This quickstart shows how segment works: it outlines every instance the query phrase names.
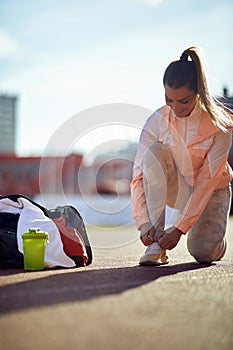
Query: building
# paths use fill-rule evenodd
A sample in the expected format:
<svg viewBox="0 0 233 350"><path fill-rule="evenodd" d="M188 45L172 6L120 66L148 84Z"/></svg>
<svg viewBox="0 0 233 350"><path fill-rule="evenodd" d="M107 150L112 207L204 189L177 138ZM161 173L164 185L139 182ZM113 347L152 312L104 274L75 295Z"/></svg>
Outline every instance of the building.
<svg viewBox="0 0 233 350"><path fill-rule="evenodd" d="M0 97L0 153L3 154L15 154L16 142L16 119L17 101L17 97L4 94L1 94Z"/></svg>
<svg viewBox="0 0 233 350"><path fill-rule="evenodd" d="M65 157L18 157L15 155L0 155L0 195L17 194L22 194L33 198L36 195L41 193L54 194L66 193L67 194L80 193L77 178L78 171L82 160L82 156L78 154L72 154Z"/></svg>
<svg viewBox="0 0 233 350"><path fill-rule="evenodd" d="M231 109L233 106L233 96L229 96L229 91L227 87L225 86L223 89L223 98L221 100L226 103L227 106L228 104Z"/></svg>
<svg viewBox="0 0 233 350"><path fill-rule="evenodd" d="M223 104L233 113L233 96L231 96L230 97L229 92L227 87L224 87L223 90L223 97L220 99ZM233 143L232 141L232 146L229 155L229 160L228 158L229 163L233 169ZM233 200L232 202L230 212L231 215L233 215ZM233 180L232 182L232 189L233 187Z"/></svg>
<svg viewBox="0 0 233 350"><path fill-rule="evenodd" d="M220 100L226 107L231 113L232 115L233 113L233 96L231 96L230 97L229 92L227 87L224 87L223 90L223 95L221 99L220 97ZM233 169L233 142L232 145L229 156L229 162Z"/></svg>
<svg viewBox="0 0 233 350"><path fill-rule="evenodd" d="M137 149L137 143L131 142L120 141L117 149L115 148L104 153L98 155L95 159L92 165L91 169L94 175L95 190L99 193L108 194L130 194L130 184L132 177L132 172Z"/></svg>

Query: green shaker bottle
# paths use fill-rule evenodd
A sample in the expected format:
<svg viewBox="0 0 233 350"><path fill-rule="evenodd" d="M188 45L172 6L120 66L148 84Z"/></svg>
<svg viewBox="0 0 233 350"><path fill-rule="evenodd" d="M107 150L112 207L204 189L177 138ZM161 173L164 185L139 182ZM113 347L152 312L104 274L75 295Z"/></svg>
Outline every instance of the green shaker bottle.
<svg viewBox="0 0 233 350"><path fill-rule="evenodd" d="M48 239L48 233L45 232L41 232L39 228L32 228L28 230L30 231L22 234L23 241L24 261L24 269L27 270L43 270L44 268L44 261L45 249L46 243Z"/></svg>

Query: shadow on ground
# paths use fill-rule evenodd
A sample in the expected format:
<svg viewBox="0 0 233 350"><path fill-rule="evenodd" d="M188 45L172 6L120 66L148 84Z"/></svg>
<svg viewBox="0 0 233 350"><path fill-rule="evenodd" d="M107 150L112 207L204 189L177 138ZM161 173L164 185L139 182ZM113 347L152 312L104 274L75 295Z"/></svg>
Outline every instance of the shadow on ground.
<svg viewBox="0 0 233 350"><path fill-rule="evenodd" d="M151 267L142 267L138 266L132 267L91 270L74 270L63 273L60 270L57 274L55 269L53 275L49 274L48 276L26 281L14 283L0 287L0 312L3 313L37 307L52 305L60 303L64 303L85 300L97 297L120 293L139 286L144 285L161 277L172 275L186 271L206 268L211 265L203 265L193 262L189 263L184 263L171 266ZM0 275L11 275L23 272L22 270L0 270Z"/></svg>

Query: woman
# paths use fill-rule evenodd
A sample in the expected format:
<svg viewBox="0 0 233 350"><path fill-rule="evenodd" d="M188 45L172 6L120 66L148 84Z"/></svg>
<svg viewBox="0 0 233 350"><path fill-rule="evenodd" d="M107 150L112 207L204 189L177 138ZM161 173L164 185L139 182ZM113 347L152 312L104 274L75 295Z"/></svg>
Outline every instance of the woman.
<svg viewBox="0 0 233 350"><path fill-rule="evenodd" d="M226 250L225 235L228 220L231 197L231 190L230 183L233 177L233 173L227 161L232 139L231 130L233 126L233 122L229 115L219 102L212 97L209 91L202 61L197 47L190 47L182 53L180 60L172 62L165 71L163 81L165 92L166 105L154 112L147 121L142 131L136 156L131 187L134 220L139 231L141 240L147 248L145 253L140 260L140 265L154 265L167 263L166 249L171 250L177 245L182 234L188 233L187 243L190 254L200 263L210 263L222 258ZM165 230L165 209L166 205L179 210L174 226Z"/></svg>

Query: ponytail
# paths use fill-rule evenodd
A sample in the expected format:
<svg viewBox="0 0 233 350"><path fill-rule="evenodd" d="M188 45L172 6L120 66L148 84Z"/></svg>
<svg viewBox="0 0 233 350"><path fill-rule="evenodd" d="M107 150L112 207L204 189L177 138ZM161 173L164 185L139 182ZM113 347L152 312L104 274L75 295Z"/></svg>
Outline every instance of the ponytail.
<svg viewBox="0 0 233 350"><path fill-rule="evenodd" d="M224 107L223 104L211 95L208 86L204 66L200 56L200 49L197 47L190 47L183 52L180 58L180 60L172 62L165 71L163 81L164 86L167 85L172 88L178 88L186 86L188 88L194 91L198 96L201 103L203 107L209 114L211 118L214 122L221 130L225 131L229 128L233 128L233 122L231 119L229 114Z"/></svg>

